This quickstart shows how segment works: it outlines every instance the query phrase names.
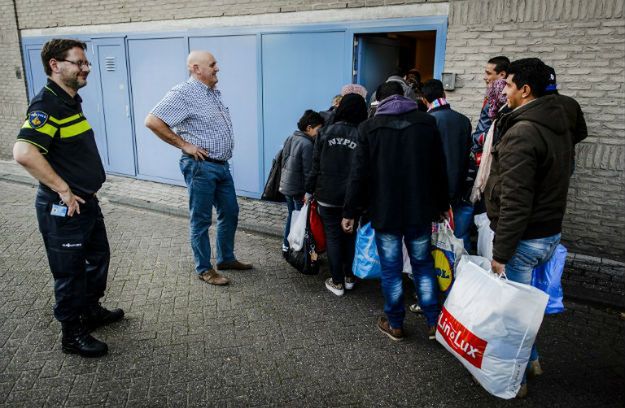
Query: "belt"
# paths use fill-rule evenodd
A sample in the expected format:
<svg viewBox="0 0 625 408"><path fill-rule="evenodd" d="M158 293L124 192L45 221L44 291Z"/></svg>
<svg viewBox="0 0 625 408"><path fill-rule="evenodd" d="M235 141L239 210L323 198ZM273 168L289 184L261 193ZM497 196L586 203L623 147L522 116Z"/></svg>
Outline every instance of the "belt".
<svg viewBox="0 0 625 408"><path fill-rule="evenodd" d="M223 165L227 164L227 161L225 160L219 160L208 157L207 157L202 160L199 161L207 161L209 162L218 164ZM195 160L194 156L184 153L184 155L190 158Z"/></svg>
<svg viewBox="0 0 625 408"><path fill-rule="evenodd" d="M227 161L214 159L212 158L207 157L203 160L210 162L222 165L224 165L228 162Z"/></svg>

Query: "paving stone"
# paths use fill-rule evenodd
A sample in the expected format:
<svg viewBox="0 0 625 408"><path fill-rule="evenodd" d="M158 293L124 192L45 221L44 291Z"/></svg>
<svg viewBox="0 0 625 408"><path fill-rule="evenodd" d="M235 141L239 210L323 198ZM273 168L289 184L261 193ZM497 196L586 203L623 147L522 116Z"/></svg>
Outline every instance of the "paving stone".
<svg viewBox="0 0 625 408"><path fill-rule="evenodd" d="M60 353L60 328L52 315L53 297L52 282L32 207L33 187L0 180L0 263L0 406L128 407L281 406L458 406L462 405L504 407L510 403L495 398L473 385L466 370L437 343L426 340L424 318L409 313L405 327L409 337L401 344L393 343L375 329L375 319L381 313L383 304L378 281L359 282L355 291L339 299L323 289L323 279L329 275L325 262L320 276L302 276L281 259L279 237L238 230L236 240L238 257L255 263L253 271L227 271L232 285L219 288L202 283L195 277L185 218L108 203L102 203L112 251L107 293L102 303L108 307L124 306L127 318L120 323L97 330L93 335L109 343L110 353L101 359L87 359ZM545 318L538 342L545 374L531 384L526 406L590 406L621 407L624 397L625 351L622 346L625 323L619 311L566 301L567 312Z"/></svg>

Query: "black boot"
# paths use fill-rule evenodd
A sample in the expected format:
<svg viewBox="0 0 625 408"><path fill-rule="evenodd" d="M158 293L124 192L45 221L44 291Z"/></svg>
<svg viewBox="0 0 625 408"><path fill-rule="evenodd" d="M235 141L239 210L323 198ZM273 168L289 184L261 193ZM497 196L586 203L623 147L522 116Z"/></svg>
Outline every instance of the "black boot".
<svg viewBox="0 0 625 408"><path fill-rule="evenodd" d="M117 308L118 309L108 310L103 307L98 303L98 304L88 307L85 312L81 316L81 320L86 329L90 332L99 327L121 320L124 316L124 310Z"/></svg>
<svg viewBox="0 0 625 408"><path fill-rule="evenodd" d="M83 326L79 320L76 321L62 322L63 337L62 340L62 351L65 353L69 353L78 354L84 357L99 357L107 354L108 350L107 344L98 340L91 336Z"/></svg>

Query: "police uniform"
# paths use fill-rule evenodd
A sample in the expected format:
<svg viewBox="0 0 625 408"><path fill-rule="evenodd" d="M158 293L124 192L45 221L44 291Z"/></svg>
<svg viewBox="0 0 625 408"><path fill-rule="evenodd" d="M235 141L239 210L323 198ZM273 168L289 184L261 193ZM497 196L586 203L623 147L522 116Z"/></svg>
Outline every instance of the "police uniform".
<svg viewBox="0 0 625 408"><path fill-rule="evenodd" d="M87 309L100 307L98 301L104 295L110 258L110 250L103 218L95 193L99 190L105 180L105 173L97 148L93 131L82 111L80 96L72 97L53 81L49 80L47 84L32 101L28 109L27 117L18 135L18 141L26 142L36 146L57 174L66 182L73 193L86 201L80 205L80 214L76 213L71 217L66 216L67 208L61 201L59 195L41 183L37 192L35 204L38 221L53 276L56 301L53 313L59 322L76 324Z"/></svg>

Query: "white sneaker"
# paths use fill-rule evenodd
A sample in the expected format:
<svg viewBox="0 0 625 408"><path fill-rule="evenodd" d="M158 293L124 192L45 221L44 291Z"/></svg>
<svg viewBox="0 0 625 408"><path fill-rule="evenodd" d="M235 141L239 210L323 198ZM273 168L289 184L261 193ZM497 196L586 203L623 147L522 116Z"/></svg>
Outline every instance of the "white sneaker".
<svg viewBox="0 0 625 408"><path fill-rule="evenodd" d="M325 280L325 285L327 289L337 296L341 296L344 295L344 288L342 284L335 284L332 279L333 278L329 278Z"/></svg>
<svg viewBox="0 0 625 408"><path fill-rule="evenodd" d="M345 290L351 290L354 288L355 284L355 278L353 277L345 277L344 282L344 286Z"/></svg>

